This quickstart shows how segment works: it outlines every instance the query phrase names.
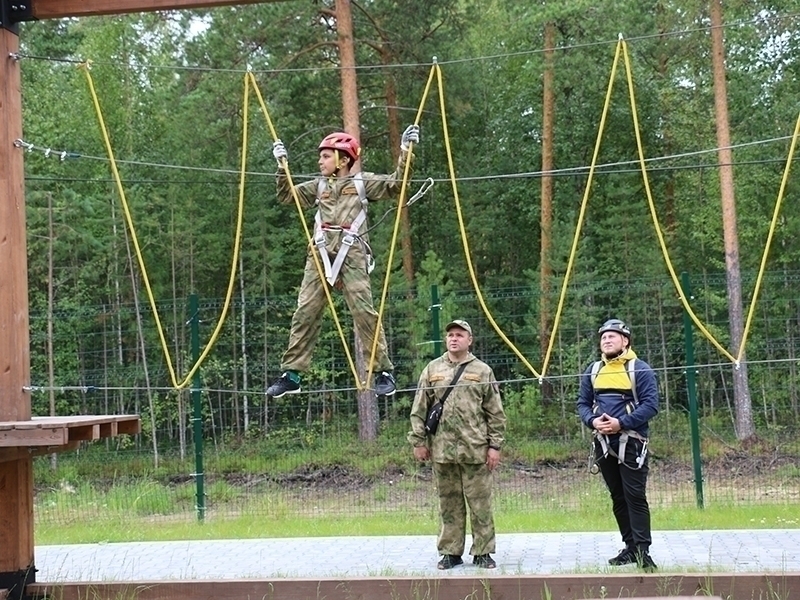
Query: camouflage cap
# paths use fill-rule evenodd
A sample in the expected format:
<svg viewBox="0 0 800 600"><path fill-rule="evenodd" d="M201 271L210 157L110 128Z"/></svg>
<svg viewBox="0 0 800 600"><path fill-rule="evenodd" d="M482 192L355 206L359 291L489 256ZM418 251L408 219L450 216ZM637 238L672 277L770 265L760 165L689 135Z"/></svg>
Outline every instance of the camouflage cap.
<svg viewBox="0 0 800 600"><path fill-rule="evenodd" d="M473 335L471 327L467 321L457 319L452 321L445 326L445 331L449 331L452 327L458 327L468 332L471 337Z"/></svg>

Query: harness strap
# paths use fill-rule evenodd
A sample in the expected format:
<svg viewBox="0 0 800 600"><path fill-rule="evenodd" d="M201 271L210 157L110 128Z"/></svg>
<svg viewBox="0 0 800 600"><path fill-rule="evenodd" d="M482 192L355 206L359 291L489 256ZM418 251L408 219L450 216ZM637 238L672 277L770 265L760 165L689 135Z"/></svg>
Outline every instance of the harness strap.
<svg viewBox="0 0 800 600"><path fill-rule="evenodd" d="M636 384L636 371L635 366L636 358L631 358L625 362L625 368L631 383L631 390L635 406L639 405ZM592 364L590 376L593 387L596 379L600 370L604 364L603 360L598 360Z"/></svg>
<svg viewBox="0 0 800 600"><path fill-rule="evenodd" d="M636 467L628 467L636 470L641 469L645 461L647 454L648 439L643 436L634 430L621 430L620 433L618 453L614 451L610 444L608 436L600 433L595 430L593 432L595 438L600 444L604 459L610 456L617 458L619 464L628 466L624 461L625 454L628 441L631 437L642 442L642 450L636 459Z"/></svg>
<svg viewBox="0 0 800 600"><path fill-rule="evenodd" d="M367 258L366 271L371 274L375 264L371 248L358 234L367 217L368 200L362 175L359 172L353 175L353 181L363 208L349 226L323 223L319 209L315 216L315 227L314 242L320 255L324 268L325 278L331 286L335 284L342 266L351 246L357 241L361 244ZM325 231L337 230L346 232L333 263L331 263L329 254L326 247ZM327 185L324 179L320 178L318 182L318 191L316 203L319 205L322 195L326 189Z"/></svg>

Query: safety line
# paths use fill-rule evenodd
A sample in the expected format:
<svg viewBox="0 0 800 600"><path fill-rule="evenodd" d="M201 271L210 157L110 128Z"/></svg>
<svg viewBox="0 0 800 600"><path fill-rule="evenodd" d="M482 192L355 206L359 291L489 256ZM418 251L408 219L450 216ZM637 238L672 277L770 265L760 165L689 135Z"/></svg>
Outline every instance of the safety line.
<svg viewBox="0 0 800 600"><path fill-rule="evenodd" d="M541 54L545 52L545 48L534 48L529 50L470 57L439 62L440 64L451 65L475 62L494 61L502 59ZM221 68L193 65L160 65L146 64L137 66L153 70L164 70L232 74L245 73L242 68ZM754 24L785 21L798 17L800 13L784 13L786 14L759 15L751 19L744 19L724 23L721 28L726 30ZM634 36L629 38L632 42L655 39L680 38L689 34L707 32L711 30L711 26L702 26ZM312 72L339 70L338 66L323 67L317 66L277 69L258 69L254 71L260 75L273 75L285 73ZM37 60L56 63L81 63L85 60L45 56L22 53L13 53L9 56L15 60ZM401 63L392 65L382 64L359 65L354 68L358 71L384 71L401 68L417 68L431 63ZM558 46L553 50L562 51L593 48L612 44L616 40L598 40L598 41ZM96 61L95 65L118 66L125 63L121 61Z"/></svg>
<svg viewBox="0 0 800 600"><path fill-rule="evenodd" d="M371 380L381 326L387 298L395 250L406 196L411 165L413 158L413 142L409 142L401 185L394 225L386 267L380 303L377 313L378 317L373 338L367 373L367 381ZM418 125L425 104L428 96L436 67L435 61L429 75L414 121L414 125Z"/></svg>
<svg viewBox="0 0 800 600"><path fill-rule="evenodd" d="M620 43L624 56L627 82L639 162L643 177L643 182L654 227L667 268L682 304L687 313L703 335L725 356L735 363L736 359L714 336L705 326L695 313L689 304L678 278L668 252L653 199L644 158L643 143L642 143L632 77L632 70L625 40L620 36Z"/></svg>
<svg viewBox="0 0 800 600"><path fill-rule="evenodd" d="M442 74L439 65L435 64L437 79L442 122L444 143L447 155L448 165L462 241L467 265L476 295L485 315L498 335L530 371L538 378L542 377L524 356L521 352L508 338L496 322L487 305L479 286L471 256L458 190L448 128Z"/></svg>
<svg viewBox="0 0 800 600"><path fill-rule="evenodd" d="M615 52L605 99L588 176L580 208L566 269L563 280L557 308L553 323L553 327L543 362L542 373L546 373L556 338L557 331L564 305L570 277L574 268L575 258L577 254L578 244L585 216L597 161L604 131L620 56L620 46L618 42Z"/></svg>
<svg viewBox="0 0 800 600"><path fill-rule="evenodd" d="M223 326L234 288L243 221L244 189L247 143L248 95L247 80L245 79L243 119L243 140L242 147L240 192L234 248L230 277L224 305L216 326L205 348L182 382L178 381L162 324L158 313L147 270L124 189L111 144L109 135L90 71L90 62L79 65L86 77L90 91L119 196L147 293L148 299L156 324L159 337L172 383L175 389L183 389L191 383L193 377L210 352Z"/></svg>
<svg viewBox="0 0 800 600"><path fill-rule="evenodd" d="M766 264L774 233L777 226L777 222L787 183L791 165L796 147L798 136L800 133L800 115L798 115L783 175L781 182L772 220L770 226L764 251L762 257L758 274L739 349L736 362L739 363L743 357L746 343L760 290L763 277L766 268Z"/></svg>
<svg viewBox="0 0 800 600"><path fill-rule="evenodd" d="M321 285L325 292L328 305L340 337L349 366L356 382L358 391L363 392L366 388L366 382L361 382L342 326L337 313L329 287L309 229L305 219L305 215L289 169L288 160L284 158L281 165L283 167L308 244L309 252L314 262ZM248 71L247 76L254 88L269 130L274 142L279 140L266 104L263 99L260 89L252 72Z"/></svg>
<svg viewBox="0 0 800 600"><path fill-rule="evenodd" d="M663 236L649 184L638 120L637 106L635 101L631 67L626 45L622 39L626 64L628 84L639 158L649 205L655 228L668 269L683 306L694 323L710 342L738 368L744 355L748 336L758 299L769 253L776 228L792 162L800 129L800 115L796 123L780 187L760 264L759 270L749 308L745 326L736 357L721 345L701 322L689 305L673 267Z"/></svg>

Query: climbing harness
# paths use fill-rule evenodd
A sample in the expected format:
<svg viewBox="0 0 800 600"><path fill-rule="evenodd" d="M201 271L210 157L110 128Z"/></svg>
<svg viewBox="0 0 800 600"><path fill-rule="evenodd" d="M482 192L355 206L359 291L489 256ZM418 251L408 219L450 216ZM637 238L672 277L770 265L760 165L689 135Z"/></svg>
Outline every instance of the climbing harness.
<svg viewBox="0 0 800 600"><path fill-rule="evenodd" d="M597 462L601 458L614 457L618 459L618 463L637 471L643 466L647 453L648 439L633 430L620 430L618 452L614 451L610 443L609 436L600 433L593 429L593 436L589 456L589 471L594 474L600 471ZM631 358L625 362L625 370L630 380L633 400L626 404L626 413L631 414L639 404L636 386L636 375L635 366L636 358ZM631 437L641 442L642 447L636 458L636 466L632 467L625 462L627 443ZM601 359L592 364L590 375L593 388L599 372L604 363ZM595 451L595 439L602 449L602 457L597 457ZM592 413L599 414L599 404L595 402L592 409Z"/></svg>
<svg viewBox="0 0 800 600"><path fill-rule="evenodd" d="M346 257L351 247L356 243L360 244L365 256L365 270L368 275L375 269L375 261L371 246L366 240L366 235L380 223L395 207L390 209L374 224L363 233L359 234L361 228L367 220L368 204L362 173L358 172L353 175L352 179L363 208L350 224L333 224L322 221L320 210L316 211L313 243L317 249L323 266L325 278L331 286L335 285ZM326 232L345 232L338 251L332 263L327 249ZM428 178L416 193L403 207L408 207L419 199L433 186L434 182L432 178ZM324 193L329 187L324 178L320 178L318 182L316 203L318 207Z"/></svg>
<svg viewBox="0 0 800 600"><path fill-rule="evenodd" d="M374 269L374 259L369 245L359 234L360 229L367 219L368 200L362 175L359 171L353 175L352 180L360 200L362 207L355 219L349 224L333 224L322 221L320 209L318 209L315 216L315 225L313 242L319 253L322 262L325 278L332 287L338 278L342 266L351 246L358 241L361 245L366 257L365 269L368 274ZM326 232L337 231L344 232L339 249L332 264L326 242ZM324 192L329 188L325 178L319 178L318 183L316 205L320 205Z"/></svg>

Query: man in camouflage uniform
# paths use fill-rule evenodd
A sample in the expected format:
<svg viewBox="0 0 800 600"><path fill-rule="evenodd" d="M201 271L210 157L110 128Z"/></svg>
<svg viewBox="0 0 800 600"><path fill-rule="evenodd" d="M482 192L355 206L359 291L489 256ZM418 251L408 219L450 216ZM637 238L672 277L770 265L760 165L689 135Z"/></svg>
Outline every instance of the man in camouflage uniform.
<svg viewBox="0 0 800 600"><path fill-rule="evenodd" d="M396 389L383 328L377 331L378 315L374 308L369 278L372 267L372 257L367 234L366 202L394 198L399 195L406 163L411 158L410 145L419 142L419 127L411 124L403 133L400 158L396 169L392 174L352 173L351 169L360 156L361 149L357 140L347 133L339 132L326 136L319 145L319 165L321 177L293 186L303 208L316 208L314 244L309 248L296 310L293 315L288 347L282 358L281 366L282 374L266 391L273 398L301 392L300 373L308 369L321 329L321 320L327 301L324 286L329 284L342 290L359 336L363 343L365 365L370 361L374 336L379 335L374 370L376 374L374 390L379 396L392 396ZM288 153L279 139L273 146L273 154L278 163L277 196L281 203L294 203L294 197L285 168ZM313 253L325 268L327 281L320 279ZM341 263L337 271L337 257Z"/></svg>
<svg viewBox="0 0 800 600"><path fill-rule="evenodd" d="M473 339L471 326L465 320L454 320L446 326L447 352L427 365L421 374L411 413L411 429L407 438L414 448L414 456L418 461L432 460L440 500L440 530L436 546L442 557L438 569L449 569L463 563L462 556L465 547L466 525L466 503L470 510L473 564L485 568L496 568L496 563L491 555L495 550L495 532L492 507L492 472L499 464L506 422L500 394L492 369L469 351ZM451 385L461 364L464 369L444 403L438 429L434 435L428 435L425 428L426 417L431 407Z"/></svg>

